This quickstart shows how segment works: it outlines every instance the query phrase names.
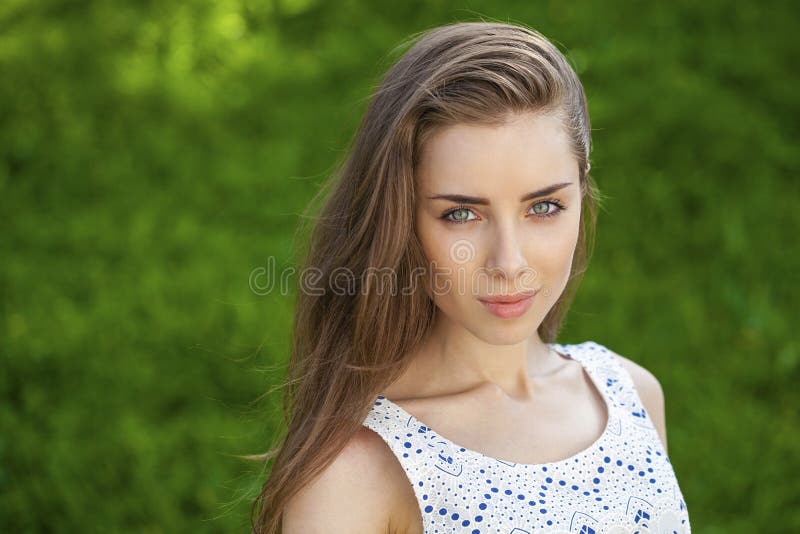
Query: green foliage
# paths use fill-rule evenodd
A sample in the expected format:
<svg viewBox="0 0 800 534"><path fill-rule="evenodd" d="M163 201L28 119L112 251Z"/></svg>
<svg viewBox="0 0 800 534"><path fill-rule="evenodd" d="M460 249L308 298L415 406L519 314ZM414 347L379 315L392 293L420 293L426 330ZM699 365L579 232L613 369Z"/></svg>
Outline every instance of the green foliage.
<svg viewBox="0 0 800 534"><path fill-rule="evenodd" d="M652 370L665 390L670 454L697 533L800 531L797 496L800 344L791 332L800 263L797 243L799 184L796 12L792 4L711 1L646 3L604 2L415 2L401 3L294 1L86 2L13 0L0 5L0 362L0 529L7 532L237 532L248 528L248 506L260 487L260 471L232 455L264 451L279 422L278 393L255 400L279 379L287 356L293 306L291 292L260 295L250 289L249 276L273 256L279 269L293 263L300 212L340 157L395 46L414 31L458 20L494 19L529 24L557 42L575 64L588 94L593 130L592 173L609 200L600 216L596 251L561 342L598 341Z"/></svg>

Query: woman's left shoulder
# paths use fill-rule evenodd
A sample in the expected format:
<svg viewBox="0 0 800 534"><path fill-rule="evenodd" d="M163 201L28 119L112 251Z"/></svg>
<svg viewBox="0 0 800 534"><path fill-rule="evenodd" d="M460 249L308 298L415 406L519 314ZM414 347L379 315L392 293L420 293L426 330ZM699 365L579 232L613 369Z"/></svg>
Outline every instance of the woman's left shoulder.
<svg viewBox="0 0 800 534"><path fill-rule="evenodd" d="M654 389L656 393L663 395L660 383L653 373L646 368L634 361L626 357L619 354L608 347L594 341L588 341L582 344L590 348L611 354L625 369L631 375L638 390L642 387L640 392L645 391L649 392Z"/></svg>
<svg viewBox="0 0 800 534"><path fill-rule="evenodd" d="M658 379L651 371L634 361L617 353L609 348L593 341L586 342L593 345L595 349L602 350L609 353L618 361L631 377L635 388L642 402L647 413L651 418L663 442L665 451L667 447L665 417L665 403L663 389Z"/></svg>

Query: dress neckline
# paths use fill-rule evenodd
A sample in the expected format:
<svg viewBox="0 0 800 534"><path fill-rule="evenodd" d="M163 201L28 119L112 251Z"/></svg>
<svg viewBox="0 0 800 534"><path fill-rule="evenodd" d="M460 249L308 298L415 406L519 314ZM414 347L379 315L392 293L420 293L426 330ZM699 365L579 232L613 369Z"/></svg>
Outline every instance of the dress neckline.
<svg viewBox="0 0 800 534"><path fill-rule="evenodd" d="M426 433L431 434L439 441L446 444L465 455L481 460L492 460L513 466L519 466L523 468L535 468L545 466L555 466L577 461L581 458L586 456L605 443L611 433L614 404L607 394L605 389L594 373L594 369L586 364L582 357L581 350L585 344L571 345L566 345L554 343L548 343L549 347L559 353L579 363L587 373L592 384L600 395L606 407L606 421L603 432L594 442L582 450L566 458L549 462L539 463L523 463L494 457L460 445L443 436L424 422L418 419L400 406L384 396L379 394L377 402L384 403L393 408L405 419L407 426L425 427Z"/></svg>

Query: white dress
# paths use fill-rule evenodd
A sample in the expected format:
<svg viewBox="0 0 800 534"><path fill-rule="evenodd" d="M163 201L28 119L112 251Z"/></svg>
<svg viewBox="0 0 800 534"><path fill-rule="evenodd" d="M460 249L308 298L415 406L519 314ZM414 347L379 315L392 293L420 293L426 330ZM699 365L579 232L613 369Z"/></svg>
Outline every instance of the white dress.
<svg viewBox="0 0 800 534"><path fill-rule="evenodd" d="M591 446L564 460L540 464L515 463L488 456L453 443L380 394L363 424L381 436L397 457L413 488L423 520L425 534L443 533L494 534L572 533L581 534L670 533L687 534L691 532L687 507L671 464L652 421L646 412L629 373L605 347L592 341L573 345L549 344L554 350L581 363L606 403L609 416L603 433Z"/></svg>

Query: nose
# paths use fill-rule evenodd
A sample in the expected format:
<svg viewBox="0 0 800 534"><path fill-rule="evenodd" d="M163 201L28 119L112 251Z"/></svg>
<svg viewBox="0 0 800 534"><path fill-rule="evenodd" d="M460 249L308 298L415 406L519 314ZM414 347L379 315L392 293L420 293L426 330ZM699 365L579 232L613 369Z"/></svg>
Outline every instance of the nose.
<svg viewBox="0 0 800 534"><path fill-rule="evenodd" d="M494 281L499 279L508 287L493 288L497 291L512 293L518 290L515 286L517 277L528 267L524 252L524 244L516 226L512 221L498 226L493 237L486 263L489 279Z"/></svg>

